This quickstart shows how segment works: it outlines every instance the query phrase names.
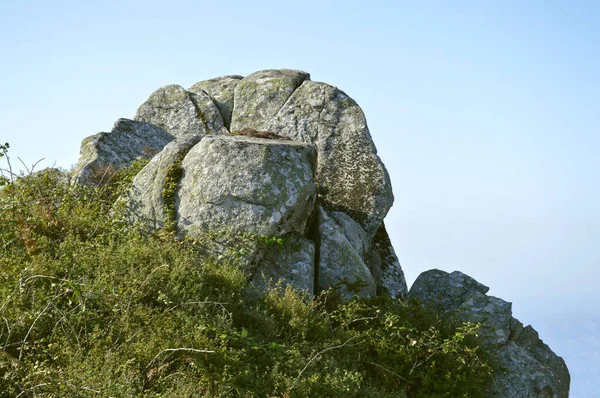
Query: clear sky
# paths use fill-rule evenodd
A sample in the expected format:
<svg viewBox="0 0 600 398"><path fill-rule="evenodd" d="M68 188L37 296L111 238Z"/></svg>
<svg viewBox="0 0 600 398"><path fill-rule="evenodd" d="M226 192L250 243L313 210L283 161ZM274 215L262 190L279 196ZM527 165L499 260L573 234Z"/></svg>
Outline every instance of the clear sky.
<svg viewBox="0 0 600 398"><path fill-rule="evenodd" d="M600 304L600 69L600 2L590 1L334 1L120 1L23 0L0 2L0 142L10 142L13 156L19 155L28 165L43 157L45 166L56 164L67 169L77 161L80 140L99 131L109 131L116 118L133 116L138 106L158 87L173 83L189 86L198 81L226 74L248 74L260 69L285 68L306 70L314 80L335 84L355 99L363 108L380 155L390 171L396 200L386 222L409 283L425 269L461 270L491 287L490 293L513 303L516 316L535 326L546 341L568 360L573 353L556 332L567 315L573 323L581 312L598 321ZM583 383L571 396L585 396Z"/></svg>

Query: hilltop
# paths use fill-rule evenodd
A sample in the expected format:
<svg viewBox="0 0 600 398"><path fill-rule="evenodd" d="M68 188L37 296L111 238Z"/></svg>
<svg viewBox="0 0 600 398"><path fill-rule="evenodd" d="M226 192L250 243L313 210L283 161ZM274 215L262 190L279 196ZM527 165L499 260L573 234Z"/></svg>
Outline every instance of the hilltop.
<svg viewBox="0 0 600 398"><path fill-rule="evenodd" d="M5 395L108 396L313 396L504 397L509 396L568 397L569 375L565 363L546 346L533 328L512 317L511 304L486 294L489 288L460 272L425 271L408 291L402 269L383 223L394 199L388 173L378 156L362 110L346 93L325 83L313 82L307 72L288 70L265 70L246 76L226 76L200 82L187 89L174 84L158 89L141 105L134 119L118 119L113 130L83 139L79 163L73 171L48 170L19 178L9 174L0 193L2 266L6 271L0 279L4 325L0 325L0 389Z"/></svg>

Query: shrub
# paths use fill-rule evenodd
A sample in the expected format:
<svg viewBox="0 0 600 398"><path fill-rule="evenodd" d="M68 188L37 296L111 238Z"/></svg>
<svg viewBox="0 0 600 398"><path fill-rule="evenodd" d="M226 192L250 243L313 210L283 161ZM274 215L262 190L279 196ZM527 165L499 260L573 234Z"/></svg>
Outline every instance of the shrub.
<svg viewBox="0 0 600 398"><path fill-rule="evenodd" d="M105 185L96 188L70 184L65 172L51 170L15 179L8 178L0 192L0 392L0 397L55 396L171 397L175 396L238 397L335 397L482 397L491 373L478 348L468 344L468 337L477 334L477 324L447 325L415 303L381 298L340 303L334 292L323 292L313 300L287 286L276 285L262 293L249 290L244 273L235 263L214 261L203 255L196 241L175 239L172 233L143 234L136 226L124 222L115 203L141 165L120 172Z"/></svg>

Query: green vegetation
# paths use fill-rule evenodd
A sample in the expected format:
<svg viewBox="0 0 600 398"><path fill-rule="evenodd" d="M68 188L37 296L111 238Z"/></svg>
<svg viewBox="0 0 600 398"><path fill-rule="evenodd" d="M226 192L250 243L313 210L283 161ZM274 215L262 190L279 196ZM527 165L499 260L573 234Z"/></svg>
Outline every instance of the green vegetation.
<svg viewBox="0 0 600 398"><path fill-rule="evenodd" d="M163 200L164 198L163 213L163 221L164 229L176 233L177 227L177 223L176 218L177 214L176 203L176 197L179 186L179 181L181 180L183 173L182 163L188 151L182 151L177 155L177 159L167 168L164 185L162 192Z"/></svg>
<svg viewBox="0 0 600 398"><path fill-rule="evenodd" d="M235 264L211 261L199 251L196 242L175 240L172 233L161 231L149 236L123 220L116 199L124 192L137 170L120 171L102 186L95 188L69 184L66 174L54 169L19 178L3 178L0 190L0 397L337 397L480 397L490 379L490 369L476 346L470 343L477 330L476 324L447 325L415 303L382 298L341 303L335 292L324 292L312 301L292 289L276 285L267 292L251 292L243 273ZM5 156L8 144L0 150Z"/></svg>

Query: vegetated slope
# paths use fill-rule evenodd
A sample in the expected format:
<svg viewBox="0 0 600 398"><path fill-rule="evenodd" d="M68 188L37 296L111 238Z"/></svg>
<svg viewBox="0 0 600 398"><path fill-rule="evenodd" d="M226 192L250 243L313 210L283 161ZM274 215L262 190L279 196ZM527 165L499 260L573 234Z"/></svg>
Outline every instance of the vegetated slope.
<svg viewBox="0 0 600 398"><path fill-rule="evenodd" d="M10 182L3 179L0 198L0 397L55 396L172 397L176 396L385 397L482 397L492 372L475 343L475 324L443 324L435 313L427 312L415 303L383 298L342 302L334 291L323 292L311 301L295 290L273 286L265 292L251 290L233 255L223 259L206 258L193 240L177 240L171 231L163 230L147 235L123 219L117 198L124 193L140 166L136 164L95 188L68 183L68 174L52 169ZM277 240L264 240L269 244L279 244Z"/></svg>

